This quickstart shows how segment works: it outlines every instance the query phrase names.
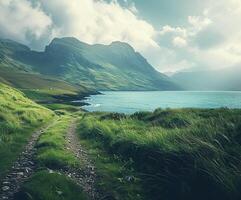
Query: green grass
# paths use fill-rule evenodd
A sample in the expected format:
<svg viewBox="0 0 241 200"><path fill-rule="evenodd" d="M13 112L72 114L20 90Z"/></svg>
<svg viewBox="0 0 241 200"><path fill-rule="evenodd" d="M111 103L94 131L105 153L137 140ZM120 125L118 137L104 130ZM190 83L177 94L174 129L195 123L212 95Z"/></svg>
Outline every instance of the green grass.
<svg viewBox="0 0 241 200"><path fill-rule="evenodd" d="M26 98L23 93L1 83L0 84L0 158L0 179L2 178L8 169L12 164L19 154L34 130L44 124L54 116L53 112L41 106Z"/></svg>
<svg viewBox="0 0 241 200"><path fill-rule="evenodd" d="M91 92L90 90L80 85L74 85L61 80L56 79L48 76L44 76L36 73L25 71L18 70L17 68L11 68L5 67L0 64L0 82L7 84L20 90L25 93L26 96L31 99L38 102L47 102L51 101L52 102L67 96L69 95L73 97L77 97L83 95L85 95Z"/></svg>
<svg viewBox="0 0 241 200"><path fill-rule="evenodd" d="M50 173L46 171L41 171L37 173L27 181L21 189L21 191L15 195L15 200L70 200L86 200L88 199L84 193L83 192L81 188L65 176L57 174L58 173Z"/></svg>
<svg viewBox="0 0 241 200"><path fill-rule="evenodd" d="M53 169L57 169L66 167L70 166L77 167L79 166L79 161L77 161L73 154L67 150L66 151L66 146L67 142L65 138L65 136L67 132L73 118L67 115L68 116L61 116L55 124L51 127L43 134L41 136L37 144L37 160L40 166L47 167Z"/></svg>
<svg viewBox="0 0 241 200"><path fill-rule="evenodd" d="M45 104L44 106L54 111L58 111L56 112L63 110L61 111L66 111L71 113L75 112L79 112L82 111L81 107L71 105L63 104Z"/></svg>
<svg viewBox="0 0 241 200"><path fill-rule="evenodd" d="M0 64L0 75L1 79L6 81L16 88L29 89L48 89L52 88L52 89L69 91L70 92L74 92L79 91L77 87L66 82L46 76L43 76L39 74L31 72L22 71L15 69L11 69L4 67L3 68Z"/></svg>
<svg viewBox="0 0 241 200"><path fill-rule="evenodd" d="M58 174L57 171L72 167L76 168L81 167L81 163L74 155L70 150L66 149L67 141L65 137L70 125L72 124L73 116L67 114L59 116L55 122L41 135L36 145L37 151L36 160L39 170L52 169L47 171L39 171L35 172L33 176L28 180L24 183L19 192L14 199L18 200L22 199L31 200L71 200L75 199L84 200L88 199L86 194L83 191L81 187L71 180L66 176L62 174Z"/></svg>
<svg viewBox="0 0 241 200"><path fill-rule="evenodd" d="M132 168L132 161L126 161L119 159L119 157L114 155L112 156L103 151L101 144L95 141L91 140L92 141L82 138L80 139L81 145L85 147L88 151L88 153L95 166L97 175L97 188L100 190L101 196L104 199L130 200L134 199L139 200L143 199L142 196L143 191L141 189L140 179L139 179L137 174Z"/></svg>
<svg viewBox="0 0 241 200"><path fill-rule="evenodd" d="M79 131L81 137L92 142L97 142L100 148L111 156L117 156L126 161L133 160L132 166L137 174L141 179L145 199L162 199L166 200L179 199L216 199L231 200L240 199L241 195L241 134L241 110L218 109L216 110L208 109L204 110L200 109L164 110L158 109L154 112L144 112L136 113L131 116L126 116L115 114L108 114L102 113L86 114L84 118L79 122Z"/></svg>

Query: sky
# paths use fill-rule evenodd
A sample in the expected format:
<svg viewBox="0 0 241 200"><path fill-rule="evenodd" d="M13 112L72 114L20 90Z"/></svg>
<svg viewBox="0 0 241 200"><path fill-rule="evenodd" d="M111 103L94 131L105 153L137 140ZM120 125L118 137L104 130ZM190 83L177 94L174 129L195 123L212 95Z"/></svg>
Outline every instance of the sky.
<svg viewBox="0 0 241 200"><path fill-rule="evenodd" d="M108 44L114 41L122 41L130 44L139 52L158 70L162 72L194 71L201 70L216 70L241 66L241 0L125 0L34 0L0 0L0 37L14 40L30 46L33 50L43 50L46 45L55 37L60 37L73 36L84 42L91 44L99 43L104 44Z"/></svg>

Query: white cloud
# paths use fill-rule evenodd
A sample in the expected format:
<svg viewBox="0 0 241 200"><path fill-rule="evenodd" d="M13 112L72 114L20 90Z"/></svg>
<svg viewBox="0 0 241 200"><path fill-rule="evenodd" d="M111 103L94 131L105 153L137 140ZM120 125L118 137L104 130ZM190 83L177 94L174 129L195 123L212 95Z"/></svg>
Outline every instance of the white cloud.
<svg viewBox="0 0 241 200"><path fill-rule="evenodd" d="M179 35L183 37L186 37L187 35L187 30L185 28L177 27L172 27L168 25L166 25L162 27L162 29L159 34L162 36L169 33L173 33Z"/></svg>
<svg viewBox="0 0 241 200"><path fill-rule="evenodd" d="M195 16L190 16L187 18L187 22L186 26L172 27L168 25L164 26L158 35L166 41L165 48L172 52L172 57L169 53L165 54L165 50L163 57L170 57L164 64L162 62L163 67L159 67L165 69L168 65L171 71L174 69L178 69L178 66L185 69L189 66L190 70L194 69L215 69L227 67L231 67L235 65L241 65L241 31L240 27L241 21L241 1L237 0L218 0L220 1L212 0L206 3L206 8L201 15ZM181 61L185 60L185 62Z"/></svg>
<svg viewBox="0 0 241 200"><path fill-rule="evenodd" d="M154 39L156 32L152 25L145 21L137 17L137 10L134 3L130 3L127 7L123 7L114 0L109 3L102 0L50 0L32 0L32 4L30 0L0 0L0 37L8 37L27 44L36 43L40 41L40 46L41 48L54 37L72 36L88 43L102 43L107 44L117 40L129 43L135 47L138 51L143 52L148 48L154 48L158 46Z"/></svg>
<svg viewBox="0 0 241 200"><path fill-rule="evenodd" d="M25 0L0 0L0 33L2 37L6 37L15 39L22 42L26 43L30 42L28 36L30 36L37 40L45 33L52 23L51 19L41 10L39 6L34 7L29 1Z"/></svg>
<svg viewBox="0 0 241 200"><path fill-rule="evenodd" d="M115 1L108 3L103 1L87 0L71 0L73 1L65 0L40 0L44 11L50 15L55 25L57 36L73 36L85 42L92 43L102 43L107 44L117 40L128 42L140 51L145 50L143 49L153 47L157 45L153 38L155 34L155 30L152 25L143 20L139 19L135 14L137 11L134 5L132 4L127 8L122 7Z"/></svg>
<svg viewBox="0 0 241 200"><path fill-rule="evenodd" d="M175 37L173 40L173 45L177 47L181 47L179 48L187 46L187 42L184 38L180 37Z"/></svg>
<svg viewBox="0 0 241 200"><path fill-rule="evenodd" d="M211 19L207 18L208 17L194 16L189 16L188 18L188 22L189 22L191 26L192 24L192 28L196 30L194 31L199 31L203 29L212 23Z"/></svg>

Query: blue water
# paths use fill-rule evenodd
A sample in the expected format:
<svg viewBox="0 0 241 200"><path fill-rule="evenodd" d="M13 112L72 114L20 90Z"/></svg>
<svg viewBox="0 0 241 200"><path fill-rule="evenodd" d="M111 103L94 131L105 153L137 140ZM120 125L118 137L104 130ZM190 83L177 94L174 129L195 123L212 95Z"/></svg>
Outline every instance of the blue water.
<svg viewBox="0 0 241 200"><path fill-rule="evenodd" d="M241 108L241 92L237 92L215 91L202 92L196 91L159 91L137 92L114 92L102 92L102 95L94 95L87 98L84 102L89 103L89 106L84 106L85 109L89 111L107 111L112 112L133 113L137 111L152 111L158 108L216 108L222 107L235 108Z"/></svg>

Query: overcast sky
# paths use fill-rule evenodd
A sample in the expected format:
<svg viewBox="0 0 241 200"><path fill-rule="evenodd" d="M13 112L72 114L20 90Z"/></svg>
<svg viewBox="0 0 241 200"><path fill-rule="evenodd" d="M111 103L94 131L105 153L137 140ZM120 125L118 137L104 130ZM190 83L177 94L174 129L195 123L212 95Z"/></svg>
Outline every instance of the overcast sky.
<svg viewBox="0 0 241 200"><path fill-rule="evenodd" d="M122 41L130 43L137 51L141 52L156 69L163 72L172 72L182 70L220 69L226 67L241 66L241 0L117 0L30 0L0 0L0 37L12 39L28 45L33 49L40 50L55 37L74 36L80 40L91 44L98 43L108 44L114 41Z"/></svg>

